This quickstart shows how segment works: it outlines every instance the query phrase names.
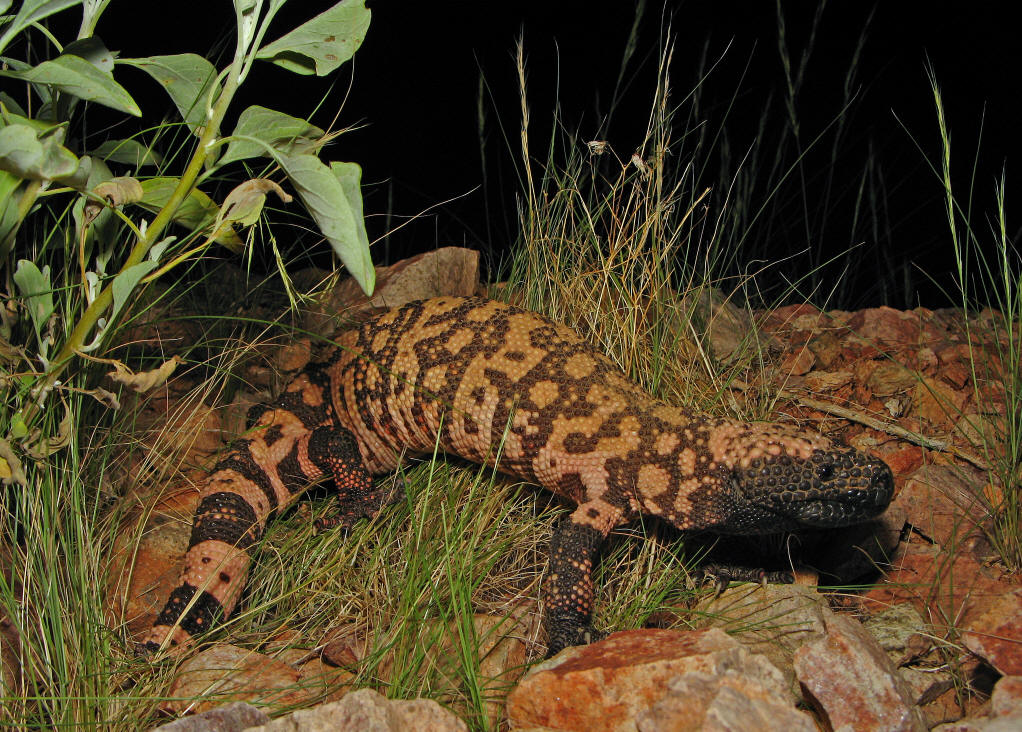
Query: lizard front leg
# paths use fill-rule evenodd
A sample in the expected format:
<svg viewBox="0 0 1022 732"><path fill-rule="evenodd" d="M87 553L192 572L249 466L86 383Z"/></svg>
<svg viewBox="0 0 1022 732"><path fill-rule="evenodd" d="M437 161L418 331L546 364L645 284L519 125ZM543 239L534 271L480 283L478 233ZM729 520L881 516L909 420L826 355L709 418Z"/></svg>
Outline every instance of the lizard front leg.
<svg viewBox="0 0 1022 732"><path fill-rule="evenodd" d="M596 639L590 625L594 594L592 571L599 549L612 529L621 519L622 511L602 500L597 499L580 504L574 512L562 519L555 528L550 545L550 566L544 602L548 640L548 658L568 646L586 644Z"/></svg>
<svg viewBox="0 0 1022 732"><path fill-rule="evenodd" d="M321 531L341 527L347 529L363 518L373 518L381 509L398 501L403 495L403 486L399 485L396 489L388 490L381 486L374 487L372 477L364 468L355 437L345 429L321 429L315 431L309 441L309 457L322 469L335 479L338 506L335 511L316 520L315 527Z"/></svg>

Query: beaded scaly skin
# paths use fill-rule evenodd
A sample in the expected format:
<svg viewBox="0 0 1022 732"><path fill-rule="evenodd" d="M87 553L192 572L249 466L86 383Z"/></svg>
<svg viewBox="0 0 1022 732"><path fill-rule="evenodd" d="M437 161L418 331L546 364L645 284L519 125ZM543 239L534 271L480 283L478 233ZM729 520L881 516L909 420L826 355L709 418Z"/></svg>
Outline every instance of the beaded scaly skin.
<svg viewBox="0 0 1022 732"><path fill-rule="evenodd" d="M642 516L655 516L678 527L732 534L774 533L804 527L831 527L857 523L883 512L892 497L893 476L882 460L836 444L821 435L783 425L740 422L697 415L655 400L626 377L609 359L570 330L535 313L487 299L446 297L414 302L374 317L338 339L336 348L294 380L274 403L256 416L255 427L222 458L203 487L181 579L144 642L149 650L182 645L233 611L247 578L251 550L261 538L269 517L291 505L309 484L326 476L336 480L340 511L327 525L347 525L374 514L395 497L376 490L371 476L395 470L401 455L432 454L434 447L491 466L499 452L499 470L549 489L578 506L554 529L545 598L549 653L588 641L593 594L591 571L600 545L613 528Z"/></svg>

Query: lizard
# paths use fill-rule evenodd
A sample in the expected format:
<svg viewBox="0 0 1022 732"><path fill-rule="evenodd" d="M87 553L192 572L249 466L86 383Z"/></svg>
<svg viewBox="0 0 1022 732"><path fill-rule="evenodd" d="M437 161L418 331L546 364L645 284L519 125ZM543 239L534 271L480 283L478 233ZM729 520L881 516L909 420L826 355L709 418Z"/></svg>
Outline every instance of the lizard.
<svg viewBox="0 0 1022 732"><path fill-rule="evenodd" d="M336 481L338 509L317 527L345 526L374 515L395 498L372 478L395 470L403 456L433 454L435 447L549 489L576 507L553 528L543 604L549 656L566 647L590 642L594 590L591 573L601 545L613 528L652 515L682 530L706 530L722 534L778 533L805 527L835 527L861 522L881 513L891 500L894 484L891 469L881 460L796 426L706 416L657 400L632 381L609 358L570 329L536 313L483 297L444 297L412 302L371 317L342 336L288 385L277 399L249 417L255 425L221 457L202 486L181 578L142 644L145 651L181 650L198 634L230 615L244 588L253 552L271 516L288 508L310 484L328 477Z"/></svg>

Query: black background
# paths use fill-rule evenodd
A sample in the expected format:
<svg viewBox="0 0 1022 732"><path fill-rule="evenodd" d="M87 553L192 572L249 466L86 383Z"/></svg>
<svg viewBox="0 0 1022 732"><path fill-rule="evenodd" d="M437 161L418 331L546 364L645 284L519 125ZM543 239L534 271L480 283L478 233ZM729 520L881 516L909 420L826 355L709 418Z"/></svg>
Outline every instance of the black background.
<svg viewBox="0 0 1022 732"><path fill-rule="evenodd" d="M557 0L518 2L369 0L374 17L365 42L352 63L341 67L328 94L325 80L297 76L263 63L243 91L236 109L255 102L305 117L329 94L312 120L326 127L338 112L340 125L364 125L340 138L327 157L361 163L370 239L378 239L388 227L441 202L456 198L374 245L374 260L380 263L450 243L479 247L494 261L512 241L515 230L516 162L520 113L513 57L516 38L523 35L528 58L529 100L535 141L546 141L555 103L559 99L563 123L586 140L596 133L616 81L622 52L634 19L634 3ZM924 156L937 162L940 149L934 105L925 70L928 59L942 88L951 126L956 182L964 196L972 178L977 211L992 212L994 183L1007 159L1017 159L1020 55L1016 25L1007 19L1012 2L831 2L826 5L798 107L808 137L823 128L840 110L844 75L863 28L868 33L858 66L858 100L850 115L845 159L855 163L871 149L884 170L891 237L871 242L868 230L854 235L867 245L853 255L867 264L846 307L886 303L900 307L945 305L945 297L919 273L924 269L946 287L952 263L941 189ZM700 53L725 57L708 88L724 102L738 90L742 110L730 121L736 143L755 132L764 98L782 84L776 3L763 0L648 3L640 30L640 43L611 127L600 132L625 159L638 143L645 123L663 26L669 23L676 43L672 75L676 99L691 88ZM126 57L232 47L233 9L227 0L194 3L113 1L96 32ZM806 42L817 3L782 1L788 46L796 60ZM148 113L168 103L142 73L118 70L117 75ZM275 23L271 39L333 3L291 0ZM477 94L481 73L486 76L486 188L483 192ZM847 212L836 211L829 231L845 232L830 241L811 241L812 248L840 251L849 245ZM872 287L877 266L901 269L896 289ZM771 255L780 256L806 246L782 231ZM1011 176L1008 168L1008 228L1014 235ZM982 119L984 136L974 179L972 168ZM921 154L902 123L925 150Z"/></svg>

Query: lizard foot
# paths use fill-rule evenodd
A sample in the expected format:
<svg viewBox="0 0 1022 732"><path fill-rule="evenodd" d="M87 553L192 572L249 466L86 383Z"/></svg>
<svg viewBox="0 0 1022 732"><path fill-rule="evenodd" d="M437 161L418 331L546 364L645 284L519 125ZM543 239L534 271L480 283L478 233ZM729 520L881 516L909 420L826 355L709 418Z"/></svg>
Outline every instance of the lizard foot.
<svg viewBox="0 0 1022 732"><path fill-rule="evenodd" d="M385 508L401 501L406 495L404 479L397 475L389 487L385 483L380 485L370 493L361 497L357 501L341 499L337 502L341 505L314 521L314 527L318 533L339 528L345 532L349 531L357 522L364 518L371 519L377 515Z"/></svg>
<svg viewBox="0 0 1022 732"><path fill-rule="evenodd" d="M595 630L587 623L579 623L577 616L555 616L547 619L547 630L548 640L546 658L551 658L565 648L572 646L586 645L603 639L607 634Z"/></svg>
<svg viewBox="0 0 1022 732"><path fill-rule="evenodd" d="M724 592L732 581L737 582L751 582L763 585L772 584L790 584L794 582L794 575L786 571L767 571L761 568L754 568L739 566L711 563L703 566L697 572L697 576L702 584L711 583L715 586L715 594L718 596Z"/></svg>

